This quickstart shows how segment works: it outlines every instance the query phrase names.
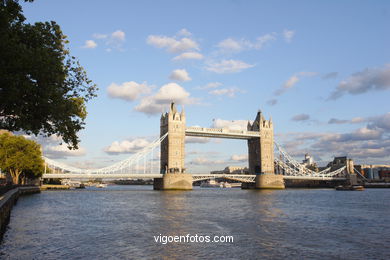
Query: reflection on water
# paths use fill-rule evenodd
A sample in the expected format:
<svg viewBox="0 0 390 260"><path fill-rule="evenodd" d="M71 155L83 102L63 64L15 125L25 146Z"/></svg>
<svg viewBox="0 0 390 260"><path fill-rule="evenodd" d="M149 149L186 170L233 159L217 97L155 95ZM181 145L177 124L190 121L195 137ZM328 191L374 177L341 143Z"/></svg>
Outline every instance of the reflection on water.
<svg viewBox="0 0 390 260"><path fill-rule="evenodd" d="M390 221L386 221L390 213L389 189L373 189L360 192L346 192L330 190L288 190L263 191L232 189L196 189L188 192L178 191L153 191L151 186L110 186L104 189L90 188L85 190L63 191L48 191L20 198L13 210L9 227L0 246L0 258L19 259L149 259L221 259L260 259L389 259L387 246L390 240ZM234 235L234 243L169 243L165 245L154 242L154 236L165 235Z"/></svg>

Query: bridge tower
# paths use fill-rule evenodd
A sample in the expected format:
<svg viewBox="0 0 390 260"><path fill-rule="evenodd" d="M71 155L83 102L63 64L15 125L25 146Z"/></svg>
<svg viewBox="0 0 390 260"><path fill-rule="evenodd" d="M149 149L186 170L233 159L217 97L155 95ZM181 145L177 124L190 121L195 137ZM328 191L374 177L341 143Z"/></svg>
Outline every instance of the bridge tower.
<svg viewBox="0 0 390 260"><path fill-rule="evenodd" d="M255 131L260 132L260 138L252 138L248 140L248 150L249 170L250 174L256 174L255 184L255 188L262 189L262 188L275 189L285 189L283 175L275 175L274 164L274 131L272 119L268 120L265 119L260 111L259 111L253 123L248 122L247 129L249 131Z"/></svg>
<svg viewBox="0 0 390 260"><path fill-rule="evenodd" d="M186 119L184 110L183 108L180 114L175 105L172 101L169 112L161 115L160 124L160 137L168 133L168 135L161 143L160 173L164 174L163 178L154 178L154 189L163 190L173 189L186 190L192 189L192 175L185 173L184 161L185 159L185 141Z"/></svg>

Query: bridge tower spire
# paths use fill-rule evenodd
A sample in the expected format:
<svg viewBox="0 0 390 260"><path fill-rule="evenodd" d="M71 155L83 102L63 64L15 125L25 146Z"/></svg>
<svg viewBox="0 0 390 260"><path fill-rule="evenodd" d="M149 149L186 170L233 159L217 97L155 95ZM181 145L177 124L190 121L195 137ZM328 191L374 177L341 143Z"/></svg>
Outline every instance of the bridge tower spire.
<svg viewBox="0 0 390 260"><path fill-rule="evenodd" d="M174 102L170 104L169 112L162 114L160 121L160 136L164 136L167 132L168 135L161 143L160 173L164 174L164 178L156 178L154 181L154 189L180 189L185 190L192 189L192 175L185 173L185 168L184 164L185 156L185 141L186 119L184 109L179 113Z"/></svg>
<svg viewBox="0 0 390 260"><path fill-rule="evenodd" d="M283 176L279 175L275 175L274 162L274 129L272 119L268 120L265 119L261 111L258 112L254 121L251 125L249 122L247 127L249 131L255 131L260 132L260 138L254 138L248 139L248 148L249 170L250 174L256 174L256 188L284 188Z"/></svg>

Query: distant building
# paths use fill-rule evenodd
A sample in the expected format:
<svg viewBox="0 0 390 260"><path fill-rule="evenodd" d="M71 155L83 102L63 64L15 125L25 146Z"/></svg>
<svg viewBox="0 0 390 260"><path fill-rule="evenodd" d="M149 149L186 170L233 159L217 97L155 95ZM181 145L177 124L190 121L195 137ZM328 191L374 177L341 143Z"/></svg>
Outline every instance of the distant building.
<svg viewBox="0 0 390 260"><path fill-rule="evenodd" d="M349 174L356 173L355 170L354 165L354 161L346 156L343 156L339 157L334 157L333 161L329 163L328 163L327 167L331 167L331 171L333 171L342 167L346 166L346 170Z"/></svg>
<svg viewBox="0 0 390 260"><path fill-rule="evenodd" d="M237 166L228 166L223 170L212 171L209 173L214 174L247 174L249 173L249 169L247 167Z"/></svg>
<svg viewBox="0 0 390 260"><path fill-rule="evenodd" d="M390 181L390 165L383 165L385 164L379 165L371 165L364 164L357 166L361 169L360 170L367 179L371 179L375 180L375 179L379 180L380 179L388 181Z"/></svg>
<svg viewBox="0 0 390 260"><path fill-rule="evenodd" d="M306 166L309 166L314 164L314 161L312 157L307 153L305 154L305 158L302 163L302 164Z"/></svg>

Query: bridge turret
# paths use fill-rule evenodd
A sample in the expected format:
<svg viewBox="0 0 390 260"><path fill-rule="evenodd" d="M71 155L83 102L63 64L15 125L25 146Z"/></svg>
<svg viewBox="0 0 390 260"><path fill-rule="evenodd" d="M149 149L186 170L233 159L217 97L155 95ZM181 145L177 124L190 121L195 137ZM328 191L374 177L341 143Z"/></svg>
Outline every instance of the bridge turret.
<svg viewBox="0 0 390 260"><path fill-rule="evenodd" d="M251 131L252 126L249 120L248 119L247 127L247 131Z"/></svg>
<svg viewBox="0 0 390 260"><path fill-rule="evenodd" d="M248 140L249 164L249 169L252 174L269 173L274 173L274 149L273 143L274 139L273 126L272 119L268 120L265 119L261 111L259 110L254 121L252 125L248 124L248 130L252 131L256 131L260 132L260 138L253 138Z"/></svg>
<svg viewBox="0 0 390 260"><path fill-rule="evenodd" d="M168 113L161 117L164 119L160 121L160 136L165 135L168 131L168 136L161 144L161 156L160 173L183 173L185 168L184 167L184 156L185 134L186 122L184 109L179 113L174 102L172 102Z"/></svg>
<svg viewBox="0 0 390 260"><path fill-rule="evenodd" d="M179 113L173 101L170 105L169 112L162 116L163 119L160 122L160 136L164 136L167 132L168 135L161 143L160 173L164 174L163 178L154 178L154 189L163 190L175 189L188 190L192 189L192 174L185 174L184 162L185 150L185 137L186 123L184 107L180 113Z"/></svg>

